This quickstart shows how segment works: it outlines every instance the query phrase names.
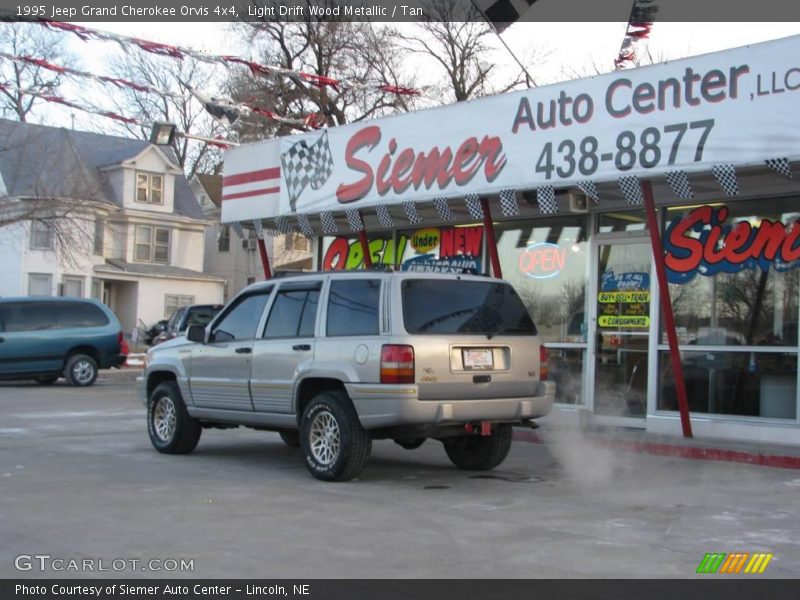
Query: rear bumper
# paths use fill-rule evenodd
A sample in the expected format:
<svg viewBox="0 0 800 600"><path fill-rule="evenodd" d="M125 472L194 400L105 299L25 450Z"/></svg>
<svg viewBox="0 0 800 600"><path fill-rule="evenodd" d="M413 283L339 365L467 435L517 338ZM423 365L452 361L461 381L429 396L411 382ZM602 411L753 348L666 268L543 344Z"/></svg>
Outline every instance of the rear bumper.
<svg viewBox="0 0 800 600"><path fill-rule="evenodd" d="M481 421L504 422L516 422L544 416L549 413L554 403L556 386L554 382L547 381L538 383L536 396L528 397L501 398L474 400L418 400L416 385L347 384L346 388L359 416L362 425L367 429L406 425L436 424L441 425Z"/></svg>
<svg viewBox="0 0 800 600"><path fill-rule="evenodd" d="M127 358L127 355L120 354L118 355L107 355L101 360L100 368L104 369L121 367L125 362Z"/></svg>

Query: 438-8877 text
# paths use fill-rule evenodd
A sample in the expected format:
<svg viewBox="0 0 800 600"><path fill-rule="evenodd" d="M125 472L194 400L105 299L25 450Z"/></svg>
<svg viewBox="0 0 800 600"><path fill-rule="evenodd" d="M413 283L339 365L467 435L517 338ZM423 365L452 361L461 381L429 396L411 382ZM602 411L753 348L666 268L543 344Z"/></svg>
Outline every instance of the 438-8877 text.
<svg viewBox="0 0 800 600"><path fill-rule="evenodd" d="M583 176L591 176L596 172L601 163L613 161L615 169L624 172L638 166L647 169L653 168L661 164L674 165L684 142L691 145L690 150L694 149L693 162L701 162L705 145L715 123L714 118L686 123L677 123L664 126L662 130L655 127L647 127L638 136L633 131L627 130L621 132L617 135L614 151L600 152L598 139L593 136L586 136L578 142L568 139L562 141L554 148L554 142L545 143L536 163L535 172L544 174L546 180L552 179L554 171L558 178L567 179L578 173Z"/></svg>

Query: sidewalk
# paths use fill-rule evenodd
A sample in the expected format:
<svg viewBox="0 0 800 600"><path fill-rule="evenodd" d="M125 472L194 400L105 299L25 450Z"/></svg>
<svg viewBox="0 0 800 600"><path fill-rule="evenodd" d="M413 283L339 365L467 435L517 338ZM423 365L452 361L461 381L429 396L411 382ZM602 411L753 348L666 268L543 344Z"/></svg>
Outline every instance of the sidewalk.
<svg viewBox="0 0 800 600"><path fill-rule="evenodd" d="M709 438L691 439L653 434L642 430L625 428L599 427L595 426L581 432L585 439L596 446L619 451L641 453L697 460L710 460L732 462L788 469L800 469L800 446L794 446ZM536 431L515 430L513 440L541 444L547 439L558 435L560 428L544 426Z"/></svg>

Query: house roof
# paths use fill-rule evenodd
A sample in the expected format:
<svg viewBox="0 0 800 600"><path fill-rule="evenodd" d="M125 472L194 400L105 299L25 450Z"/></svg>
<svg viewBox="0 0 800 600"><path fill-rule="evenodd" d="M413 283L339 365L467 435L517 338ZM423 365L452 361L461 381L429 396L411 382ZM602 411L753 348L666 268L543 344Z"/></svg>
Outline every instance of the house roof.
<svg viewBox="0 0 800 600"><path fill-rule="evenodd" d="M32 124L0 119L0 176L5 184L7 195L20 197L43 196L85 198L121 206L123 199L116 194L104 168L138 156L152 145L148 141ZM186 178L175 177L174 214L200 219L205 218L196 201ZM171 148L163 148L163 155L176 166L176 157Z"/></svg>
<svg viewBox="0 0 800 600"><path fill-rule="evenodd" d="M156 277L168 277L188 279L201 279L217 281L221 281L220 278L189 269L178 267L148 263L132 263L116 259L107 259L104 264L95 266L95 272L115 273L133 275L138 275Z"/></svg>
<svg viewBox="0 0 800 600"><path fill-rule="evenodd" d="M220 207L221 205L222 191L222 175L205 174L197 173L196 177L208 196L210 200L215 206Z"/></svg>

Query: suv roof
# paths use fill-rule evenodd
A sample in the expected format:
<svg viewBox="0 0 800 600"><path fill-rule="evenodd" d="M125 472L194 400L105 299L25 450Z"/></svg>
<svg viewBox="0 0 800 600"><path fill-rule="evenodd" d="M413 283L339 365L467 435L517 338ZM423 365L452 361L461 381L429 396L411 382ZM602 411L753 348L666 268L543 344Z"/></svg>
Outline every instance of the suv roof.
<svg viewBox="0 0 800 600"><path fill-rule="evenodd" d="M269 280L256 282L244 288L248 290L262 289L288 279L294 280L317 279L322 276L340 278L352 278L361 279L365 276L383 278L393 277L398 278L438 278L450 280L491 281L509 283L505 280L486 275L472 274L431 272L417 271L398 271L379 269L362 269L358 270L324 271L289 272Z"/></svg>

